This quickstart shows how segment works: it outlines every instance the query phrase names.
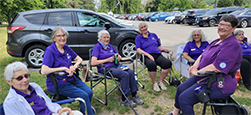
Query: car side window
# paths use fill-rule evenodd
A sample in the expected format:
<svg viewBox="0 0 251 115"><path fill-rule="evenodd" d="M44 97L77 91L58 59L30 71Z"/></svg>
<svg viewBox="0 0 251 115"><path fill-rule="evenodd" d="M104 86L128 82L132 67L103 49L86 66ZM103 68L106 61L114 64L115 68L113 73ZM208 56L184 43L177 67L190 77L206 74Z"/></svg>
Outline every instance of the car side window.
<svg viewBox="0 0 251 115"><path fill-rule="evenodd" d="M220 16L222 16L222 15L227 13L227 10L226 9L222 9L219 13Z"/></svg>
<svg viewBox="0 0 251 115"><path fill-rule="evenodd" d="M33 14L25 15L24 17L29 23L42 25L43 22L45 17L45 13L40 13L38 14Z"/></svg>
<svg viewBox="0 0 251 115"><path fill-rule="evenodd" d="M238 8L228 8L227 11L228 9L228 13L230 13L236 10Z"/></svg>
<svg viewBox="0 0 251 115"><path fill-rule="evenodd" d="M246 15L251 15L251 11L249 11L244 14Z"/></svg>
<svg viewBox="0 0 251 115"><path fill-rule="evenodd" d="M48 21L48 25L49 25L58 26L56 25L65 26L72 26L72 16L71 14L73 13L69 12L56 12L54 13L49 13Z"/></svg>
<svg viewBox="0 0 251 115"><path fill-rule="evenodd" d="M104 27L105 23L106 22L97 16L98 15L89 14L81 12L77 12L77 14L80 26L83 27Z"/></svg>

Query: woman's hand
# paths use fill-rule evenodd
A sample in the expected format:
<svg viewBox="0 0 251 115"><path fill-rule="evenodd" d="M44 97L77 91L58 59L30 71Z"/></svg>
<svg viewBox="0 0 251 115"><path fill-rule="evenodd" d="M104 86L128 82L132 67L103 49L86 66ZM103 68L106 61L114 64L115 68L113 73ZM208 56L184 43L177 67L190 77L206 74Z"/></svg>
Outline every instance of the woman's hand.
<svg viewBox="0 0 251 115"><path fill-rule="evenodd" d="M121 56L119 55L118 54L117 60L120 61L121 60Z"/></svg>
<svg viewBox="0 0 251 115"><path fill-rule="evenodd" d="M76 66L70 66L70 71L75 72L77 68Z"/></svg>
<svg viewBox="0 0 251 115"><path fill-rule="evenodd" d="M154 61L154 59L149 53L148 57L153 61Z"/></svg>
<svg viewBox="0 0 251 115"><path fill-rule="evenodd" d="M191 66L188 70L189 74L191 74L191 73L196 76L197 76L197 72L198 72L197 68L194 67L196 66Z"/></svg>
<svg viewBox="0 0 251 115"><path fill-rule="evenodd" d="M72 115L72 112L70 108L66 107L62 108L61 108L58 110L58 114L60 115L64 112L68 112L70 114L68 115Z"/></svg>
<svg viewBox="0 0 251 115"><path fill-rule="evenodd" d="M114 56L112 56L106 59L108 63L109 62L113 62L114 60Z"/></svg>
<svg viewBox="0 0 251 115"><path fill-rule="evenodd" d="M74 71L72 71L66 67L64 67L65 69L63 70L69 74L66 76L71 77L73 75Z"/></svg>

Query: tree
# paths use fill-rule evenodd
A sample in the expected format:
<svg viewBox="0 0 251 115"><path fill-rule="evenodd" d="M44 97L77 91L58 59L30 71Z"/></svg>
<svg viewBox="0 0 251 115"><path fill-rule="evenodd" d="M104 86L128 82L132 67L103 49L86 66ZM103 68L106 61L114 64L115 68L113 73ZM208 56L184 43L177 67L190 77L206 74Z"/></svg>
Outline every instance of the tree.
<svg viewBox="0 0 251 115"><path fill-rule="evenodd" d="M183 11L187 9L191 9L192 8L191 3L191 1L189 0L178 0L177 4L177 8L178 7L180 11Z"/></svg>
<svg viewBox="0 0 251 115"><path fill-rule="evenodd" d="M237 6L242 6L243 4L243 0L234 0L234 5Z"/></svg>
<svg viewBox="0 0 251 115"><path fill-rule="evenodd" d="M19 12L28 10L37 9L41 9L43 7L43 3L39 0L0 0L0 6L1 12L6 18L7 16L7 20L9 24L10 23L12 18Z"/></svg>
<svg viewBox="0 0 251 115"><path fill-rule="evenodd" d="M217 7L226 7L233 6L233 0L218 0Z"/></svg>

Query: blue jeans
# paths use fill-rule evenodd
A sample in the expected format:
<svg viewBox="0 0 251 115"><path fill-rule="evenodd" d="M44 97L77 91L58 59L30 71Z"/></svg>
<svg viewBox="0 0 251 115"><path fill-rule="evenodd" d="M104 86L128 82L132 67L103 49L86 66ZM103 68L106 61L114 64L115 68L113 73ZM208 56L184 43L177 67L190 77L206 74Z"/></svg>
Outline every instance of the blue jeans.
<svg viewBox="0 0 251 115"><path fill-rule="evenodd" d="M122 91L127 95L138 91L138 88L135 80L134 71L130 69L125 71L124 71L117 69L117 66L113 65L115 66L110 66L106 68L106 72L107 71L111 70L112 71L111 73L115 78L119 78L120 79L121 87ZM101 73L103 73L103 70L98 71Z"/></svg>
<svg viewBox="0 0 251 115"><path fill-rule="evenodd" d="M177 91L175 97L175 102L174 106L182 111L183 115L194 115L194 113L193 106L197 103L199 103L199 100L198 100L194 90L196 88L199 86L200 86L204 89L208 89L207 88L206 84L197 84L197 80L195 76L192 76L192 77L185 81L185 82L178 86ZM231 95L233 93L227 94L223 94L221 90L213 87L211 87L210 90L211 91L210 96L209 94L210 99L214 99L226 97Z"/></svg>
<svg viewBox="0 0 251 115"><path fill-rule="evenodd" d="M94 114L91 107L91 101L93 94L93 93L90 87L88 86L79 79L77 78L75 82L67 82L64 84L58 86L58 91L60 95L69 96L67 97L75 98L80 97L78 98L83 98L85 100L87 108L87 111L88 115L94 115ZM81 107L80 111L84 114L85 114L85 107L84 103L80 101L80 105ZM56 93L56 91L54 87L53 89L50 90L55 93Z"/></svg>

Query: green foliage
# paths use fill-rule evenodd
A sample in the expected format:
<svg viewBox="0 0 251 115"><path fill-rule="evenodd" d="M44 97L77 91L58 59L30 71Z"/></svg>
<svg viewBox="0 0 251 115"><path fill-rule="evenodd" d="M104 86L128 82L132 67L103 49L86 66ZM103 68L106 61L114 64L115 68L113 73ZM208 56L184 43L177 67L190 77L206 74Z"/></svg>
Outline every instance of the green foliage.
<svg viewBox="0 0 251 115"><path fill-rule="evenodd" d="M226 7L233 6L233 0L218 0L217 5L217 7Z"/></svg>
<svg viewBox="0 0 251 115"><path fill-rule="evenodd" d="M246 5L245 8L250 8L251 6L250 5Z"/></svg>
<svg viewBox="0 0 251 115"><path fill-rule="evenodd" d="M234 0L234 5L237 6L242 6L244 0Z"/></svg>

